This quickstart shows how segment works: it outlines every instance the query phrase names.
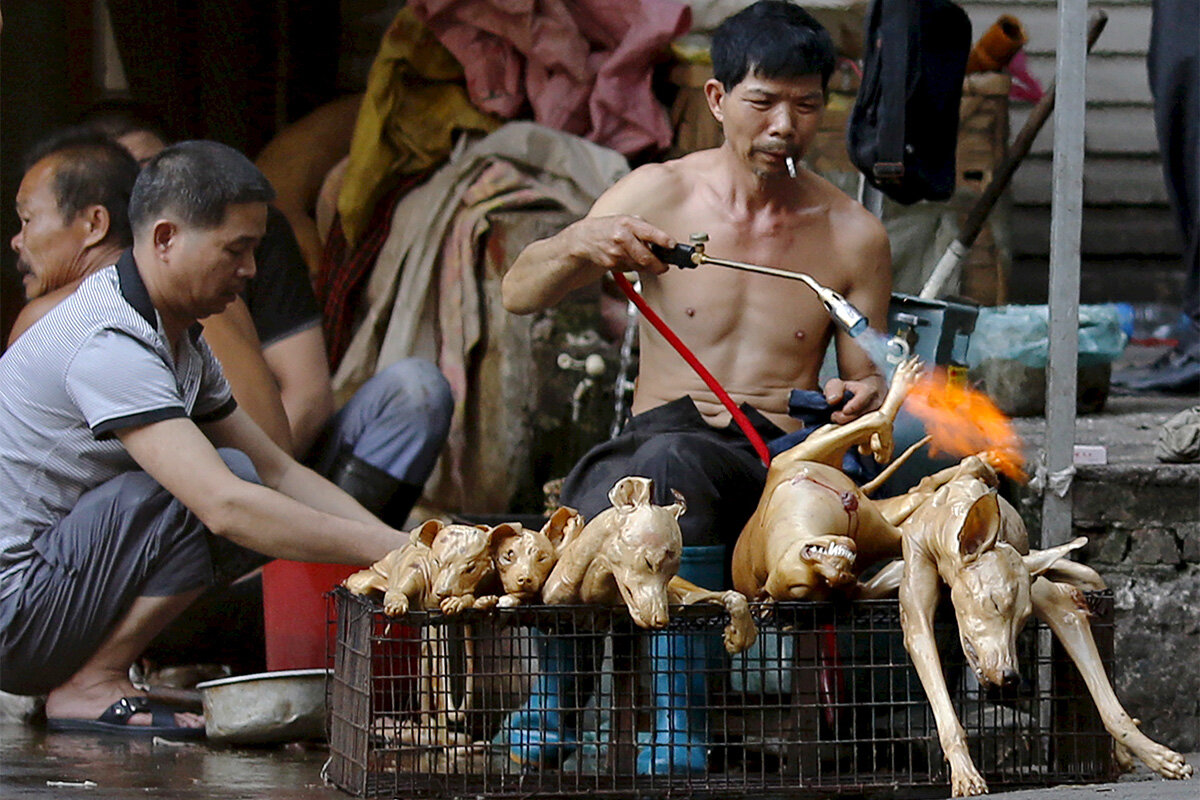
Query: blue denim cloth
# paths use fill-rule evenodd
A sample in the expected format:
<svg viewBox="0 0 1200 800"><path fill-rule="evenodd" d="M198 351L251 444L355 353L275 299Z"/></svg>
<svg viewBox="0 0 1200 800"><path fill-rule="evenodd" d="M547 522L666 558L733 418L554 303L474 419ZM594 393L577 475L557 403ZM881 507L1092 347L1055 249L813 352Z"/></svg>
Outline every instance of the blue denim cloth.
<svg viewBox="0 0 1200 800"><path fill-rule="evenodd" d="M401 482L418 486L423 485L432 471L448 435L454 403L449 383L435 365L421 358L407 358L388 366L365 383L330 422L306 460L321 474L328 475L335 465L339 453L348 448L352 450L354 456L388 473Z"/></svg>
<svg viewBox="0 0 1200 800"><path fill-rule="evenodd" d="M850 398L848 392L840 403L834 406L827 402L822 392L811 390L792 390L789 399L789 416L802 421L805 427L767 442L769 452L772 457L806 440L811 433L823 425L830 424L833 412ZM882 467L872 457L860 455L857 448L851 448L843 458L842 470L858 484L862 485L875 477L882 471Z"/></svg>

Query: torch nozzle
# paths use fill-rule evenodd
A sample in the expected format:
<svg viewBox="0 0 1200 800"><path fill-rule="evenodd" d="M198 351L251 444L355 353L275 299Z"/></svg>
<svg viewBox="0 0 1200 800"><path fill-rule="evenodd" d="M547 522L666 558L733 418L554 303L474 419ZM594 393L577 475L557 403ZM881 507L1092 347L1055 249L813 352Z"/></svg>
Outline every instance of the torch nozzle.
<svg viewBox="0 0 1200 800"><path fill-rule="evenodd" d="M868 318L864 315L841 294L818 283L805 274L801 279L812 288L835 323L842 327L851 337L858 337L869 325Z"/></svg>

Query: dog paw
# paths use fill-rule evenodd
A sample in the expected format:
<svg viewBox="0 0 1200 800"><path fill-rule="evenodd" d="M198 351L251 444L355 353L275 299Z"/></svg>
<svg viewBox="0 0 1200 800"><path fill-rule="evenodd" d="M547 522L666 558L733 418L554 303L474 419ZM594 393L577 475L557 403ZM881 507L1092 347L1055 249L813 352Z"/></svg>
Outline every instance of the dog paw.
<svg viewBox="0 0 1200 800"><path fill-rule="evenodd" d="M988 788L986 782L975 767L969 756L965 754L965 745L963 754L957 757L951 755L947 757L951 772L952 797L961 797L976 796L988 793Z"/></svg>
<svg viewBox="0 0 1200 800"><path fill-rule="evenodd" d="M499 598L496 605L501 608L509 608L519 606L521 603L521 599L519 596L511 594L505 594Z"/></svg>
<svg viewBox="0 0 1200 800"><path fill-rule="evenodd" d="M1153 770L1164 778L1179 780L1191 777L1194 769L1187 762L1182 755L1162 745L1156 743L1147 751L1139 754L1143 761Z"/></svg>
<svg viewBox="0 0 1200 800"><path fill-rule="evenodd" d="M730 621L724 630L724 644L727 652L733 654L742 652L753 644L757 637L757 628L750 613L748 601L744 595L735 591L728 591L723 594L722 599L724 605L730 615Z"/></svg>
<svg viewBox="0 0 1200 800"><path fill-rule="evenodd" d="M889 388L889 394L894 392L902 400L919 380L923 372L923 363L919 357L913 357L899 364L893 374Z"/></svg>
<svg viewBox="0 0 1200 800"><path fill-rule="evenodd" d="M465 596L454 596L443 598L438 605L442 613L448 616L456 615L467 609L471 608L474 604L475 600L473 596L467 595Z"/></svg>
<svg viewBox="0 0 1200 800"><path fill-rule="evenodd" d="M385 614L389 616L400 616L406 614L409 609L409 598L403 593L389 591L384 595L383 605Z"/></svg>
<svg viewBox="0 0 1200 800"><path fill-rule="evenodd" d="M972 769L972 774L960 776L956 775L952 780L952 797L966 797L983 795L988 793L988 788L986 783L982 777Z"/></svg>
<svg viewBox="0 0 1200 800"><path fill-rule="evenodd" d="M504 599L512 596L508 595L501 597L493 595L485 595L475 599L471 606L474 610L488 610L497 606L504 606Z"/></svg>

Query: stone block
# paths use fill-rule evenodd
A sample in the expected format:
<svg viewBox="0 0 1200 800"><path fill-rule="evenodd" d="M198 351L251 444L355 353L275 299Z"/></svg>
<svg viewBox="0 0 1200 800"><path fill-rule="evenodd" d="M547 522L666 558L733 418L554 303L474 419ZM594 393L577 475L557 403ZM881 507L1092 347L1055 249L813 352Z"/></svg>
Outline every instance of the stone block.
<svg viewBox="0 0 1200 800"><path fill-rule="evenodd" d="M1074 520L1083 527L1100 527L1114 524L1137 528L1150 520L1157 526L1174 528L1197 523L1197 487L1194 476L1179 470L1166 469L1169 465L1109 465L1101 467L1080 467L1073 484Z"/></svg>
<svg viewBox="0 0 1200 800"><path fill-rule="evenodd" d="M1180 554L1183 561L1189 564L1200 564L1200 523L1192 523L1180 526L1177 532L1180 536L1181 540Z"/></svg>
<svg viewBox="0 0 1200 800"><path fill-rule="evenodd" d="M1129 510L1135 505L1136 497L1134 487L1124 484L1100 483L1090 483L1077 480L1073 486L1073 517L1076 525L1105 528L1115 522L1129 521L1133 518Z"/></svg>
<svg viewBox="0 0 1200 800"><path fill-rule="evenodd" d="M1129 550L1130 536L1128 531L1119 528L1115 528L1105 533L1101 533L1082 531L1077 530L1077 534L1089 536L1089 543L1084 552L1084 557L1080 559L1086 563L1093 564L1113 565L1120 564L1125 558Z"/></svg>
<svg viewBox="0 0 1200 800"><path fill-rule="evenodd" d="M1142 720L1142 729L1154 739L1183 752L1195 752L1200 745L1200 671L1183 667L1195 663L1200 629L1200 617L1194 610L1200 606L1200 568L1190 567L1183 570L1143 567L1133 573L1107 573L1103 575L1113 589L1115 605L1114 687L1126 710L1133 716Z"/></svg>
<svg viewBox="0 0 1200 800"><path fill-rule="evenodd" d="M1142 528L1129 533L1130 544L1127 560L1135 564L1161 565L1172 566L1179 564L1181 560L1180 549L1171 531L1158 528Z"/></svg>

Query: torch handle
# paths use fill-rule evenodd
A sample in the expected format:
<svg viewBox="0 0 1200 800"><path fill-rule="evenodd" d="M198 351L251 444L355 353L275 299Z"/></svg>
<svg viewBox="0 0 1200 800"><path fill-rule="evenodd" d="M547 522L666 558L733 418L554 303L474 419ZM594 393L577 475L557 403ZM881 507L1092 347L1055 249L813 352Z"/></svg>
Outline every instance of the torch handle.
<svg viewBox="0 0 1200 800"><path fill-rule="evenodd" d="M651 252L664 263L686 269L695 268L698 264L694 257L697 249L690 245L680 243L671 248L667 248L653 243L646 244Z"/></svg>

